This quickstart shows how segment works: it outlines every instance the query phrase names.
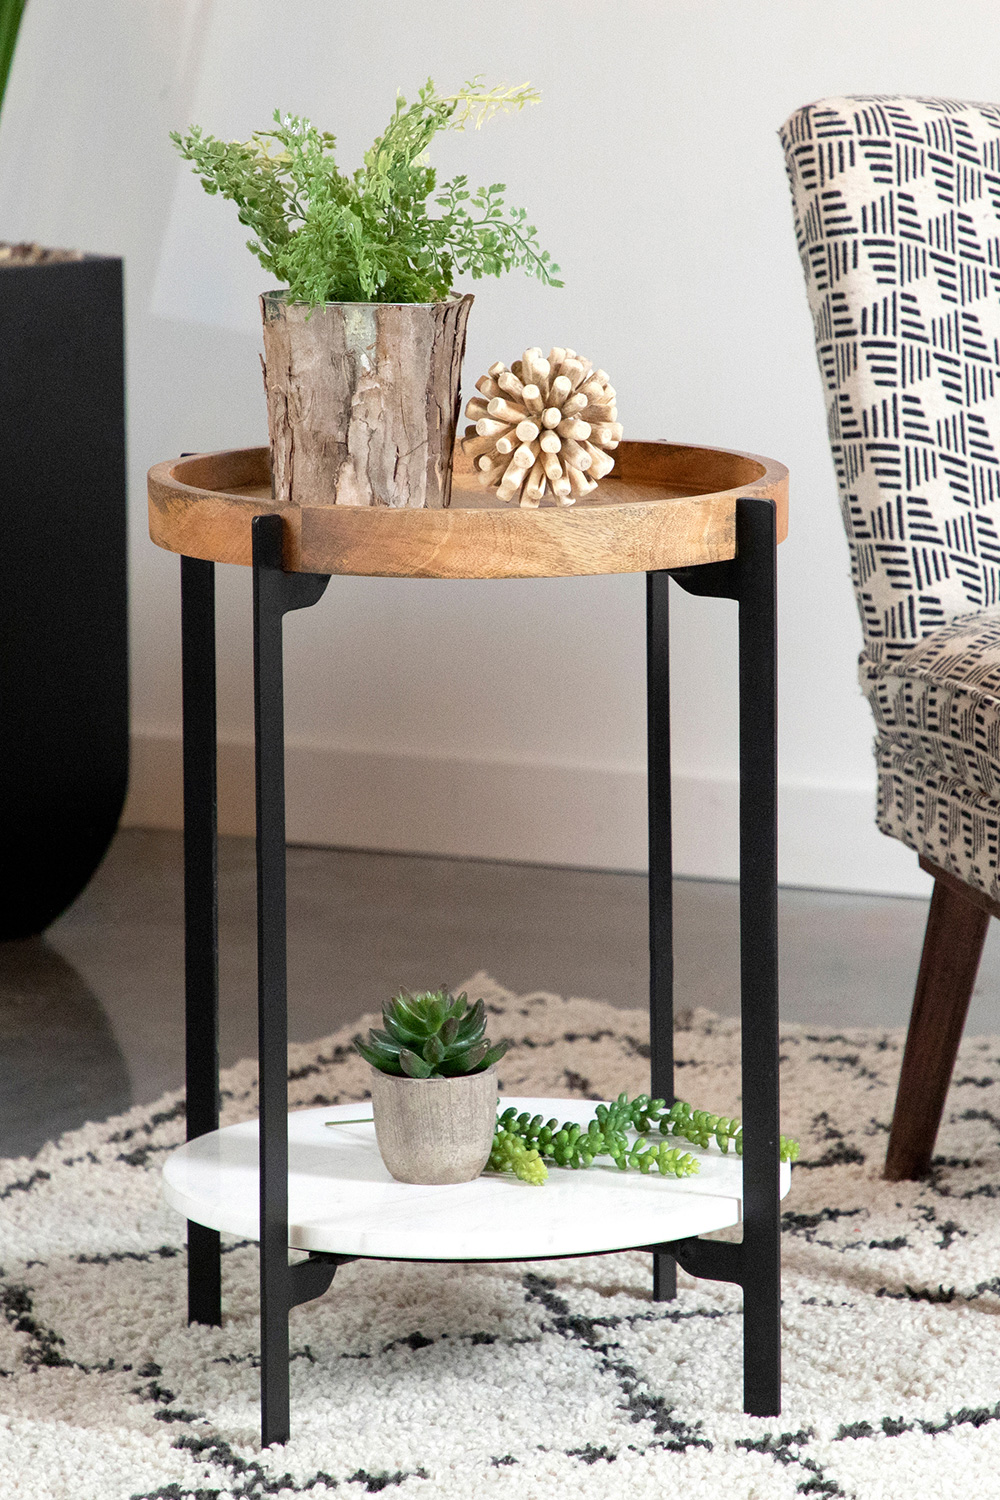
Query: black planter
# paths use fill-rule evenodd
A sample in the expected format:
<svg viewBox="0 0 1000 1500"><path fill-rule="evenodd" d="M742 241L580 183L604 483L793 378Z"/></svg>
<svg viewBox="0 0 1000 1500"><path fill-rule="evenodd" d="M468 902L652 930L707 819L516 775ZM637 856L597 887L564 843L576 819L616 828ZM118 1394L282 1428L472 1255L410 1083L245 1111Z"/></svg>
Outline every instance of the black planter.
<svg viewBox="0 0 1000 1500"><path fill-rule="evenodd" d="M115 258L89 257L81 261L0 267L0 784L0 939L39 934L74 900L101 861L120 817L128 779L128 706L122 262Z"/></svg>

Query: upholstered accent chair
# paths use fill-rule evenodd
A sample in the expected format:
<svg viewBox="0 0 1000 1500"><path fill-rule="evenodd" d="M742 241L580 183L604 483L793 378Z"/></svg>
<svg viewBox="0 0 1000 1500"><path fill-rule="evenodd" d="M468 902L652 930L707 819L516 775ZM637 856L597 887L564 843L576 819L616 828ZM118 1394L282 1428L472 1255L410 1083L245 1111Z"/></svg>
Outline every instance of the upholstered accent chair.
<svg viewBox="0 0 1000 1500"><path fill-rule="evenodd" d="M826 99L795 112L781 130L826 402L828 425L864 638L859 677L875 718L879 829L909 846L935 882L887 1154L887 1178L919 1178L928 1168L990 918L1000 915L1000 179L1000 105L920 97L859 96Z"/></svg>

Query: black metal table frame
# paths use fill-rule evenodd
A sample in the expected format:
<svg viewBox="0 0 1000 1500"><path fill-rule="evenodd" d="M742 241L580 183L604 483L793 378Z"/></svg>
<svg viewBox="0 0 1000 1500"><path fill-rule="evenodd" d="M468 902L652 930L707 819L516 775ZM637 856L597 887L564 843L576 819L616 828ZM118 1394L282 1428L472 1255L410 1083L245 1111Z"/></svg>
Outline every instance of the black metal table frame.
<svg viewBox="0 0 1000 1500"><path fill-rule="evenodd" d="M695 1276L740 1284L744 1294L744 1409L755 1416L778 1415L781 1383L778 1056L776 650L776 517L772 501L742 496L736 500L737 556L731 561L647 574L647 631L651 1093L673 1100L673 974L668 591L671 577L690 593L739 602L740 931L743 1151L743 1232L740 1244L688 1238L651 1247L655 1301L676 1296L676 1263ZM289 1310L326 1292L339 1265L354 1257L315 1254L293 1265L288 1258L286 883L282 616L320 600L330 576L287 573L282 570L282 520L275 514L252 520L257 868L260 1184L261 1421L264 1446L289 1437ZM195 1138L219 1126L215 564L181 557L183 715L187 1139ZM219 1232L188 1222L188 1315L191 1322L221 1325L221 1265Z"/></svg>

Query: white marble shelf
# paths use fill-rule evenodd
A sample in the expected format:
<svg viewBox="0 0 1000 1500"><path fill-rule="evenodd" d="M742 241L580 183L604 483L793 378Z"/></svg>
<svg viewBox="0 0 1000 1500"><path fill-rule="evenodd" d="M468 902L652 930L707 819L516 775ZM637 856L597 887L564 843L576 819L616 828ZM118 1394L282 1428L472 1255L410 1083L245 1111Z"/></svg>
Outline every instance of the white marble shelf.
<svg viewBox="0 0 1000 1500"><path fill-rule="evenodd" d="M525 1259L632 1248L737 1225L741 1216L742 1170L740 1158L672 1141L698 1158L700 1174L684 1179L621 1172L611 1165L575 1171L552 1168L545 1186L530 1186L506 1177L485 1175L467 1184L417 1187L396 1182L382 1164L371 1123L327 1127L326 1122L371 1113L366 1103L300 1110L289 1114L289 1245L301 1249L377 1258L448 1260ZM165 1200L188 1219L243 1238L258 1238L258 1125L254 1120L209 1133L174 1150L163 1168ZM499 1105L586 1124L596 1107L592 1101L504 1097ZM781 1166L781 1196L789 1191L790 1168Z"/></svg>

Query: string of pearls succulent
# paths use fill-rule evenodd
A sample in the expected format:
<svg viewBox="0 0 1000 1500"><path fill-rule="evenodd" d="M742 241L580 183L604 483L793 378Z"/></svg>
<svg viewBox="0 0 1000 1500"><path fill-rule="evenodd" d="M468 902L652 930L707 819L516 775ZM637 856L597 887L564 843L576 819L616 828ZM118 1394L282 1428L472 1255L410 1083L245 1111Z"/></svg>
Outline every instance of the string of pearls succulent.
<svg viewBox="0 0 1000 1500"><path fill-rule="evenodd" d="M497 486L500 501L518 500L521 506L536 506L548 494L559 504L568 505L593 491L615 465L610 453L622 439L622 428L617 419L616 394L607 375L571 349L552 347L546 360L539 347L529 348L509 369L499 361L475 384L479 395L468 402L465 413L472 423L462 440L462 451L473 460L483 486Z"/></svg>

